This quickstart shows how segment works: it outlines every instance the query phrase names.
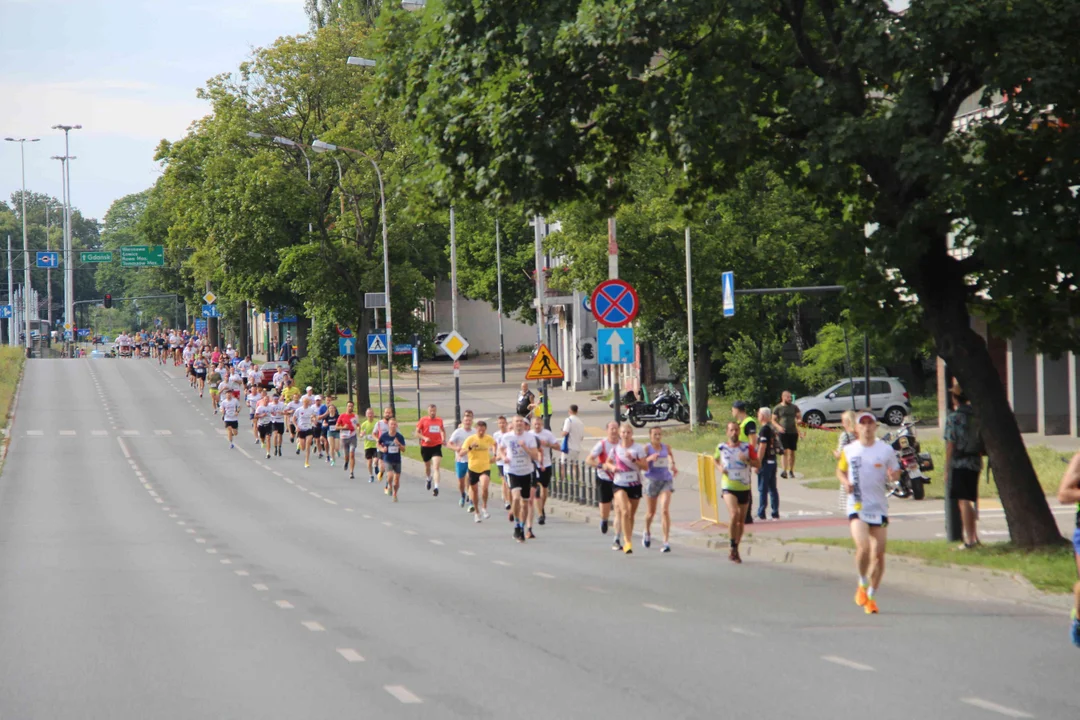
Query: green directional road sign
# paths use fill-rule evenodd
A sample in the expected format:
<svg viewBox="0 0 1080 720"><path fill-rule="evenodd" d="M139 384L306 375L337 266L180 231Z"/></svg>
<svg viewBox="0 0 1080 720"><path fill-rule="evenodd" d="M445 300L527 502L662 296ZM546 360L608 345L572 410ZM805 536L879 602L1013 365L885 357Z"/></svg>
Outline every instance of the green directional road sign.
<svg viewBox="0 0 1080 720"><path fill-rule="evenodd" d="M82 263L105 263L112 262L113 258L113 253L110 251L89 251L80 253L80 259Z"/></svg>
<svg viewBox="0 0 1080 720"><path fill-rule="evenodd" d="M121 264L124 267L141 267L164 266L164 251L163 246L124 246L120 248Z"/></svg>

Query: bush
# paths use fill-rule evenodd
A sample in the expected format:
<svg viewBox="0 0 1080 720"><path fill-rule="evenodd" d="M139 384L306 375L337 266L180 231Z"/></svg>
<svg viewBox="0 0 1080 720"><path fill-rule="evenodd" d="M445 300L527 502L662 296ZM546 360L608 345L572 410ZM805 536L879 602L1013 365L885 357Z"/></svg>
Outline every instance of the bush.
<svg viewBox="0 0 1080 720"><path fill-rule="evenodd" d="M727 378L724 389L726 395L750 403L751 407L772 406L779 400L781 391L792 388L790 368L783 355L783 345L779 338L772 336L758 340L742 333L731 342L730 347L724 354L723 375Z"/></svg>

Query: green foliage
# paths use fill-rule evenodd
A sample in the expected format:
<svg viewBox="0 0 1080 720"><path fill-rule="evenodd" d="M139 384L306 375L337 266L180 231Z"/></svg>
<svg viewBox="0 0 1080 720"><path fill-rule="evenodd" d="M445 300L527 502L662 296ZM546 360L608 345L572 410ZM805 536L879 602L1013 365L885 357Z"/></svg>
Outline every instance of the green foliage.
<svg viewBox="0 0 1080 720"><path fill-rule="evenodd" d="M740 334L732 340L724 355L723 373L726 378L724 389L727 395L748 402L752 407L773 406L783 390L791 388L791 367L784 359L783 344L775 332L767 335L752 335Z"/></svg>
<svg viewBox="0 0 1080 720"><path fill-rule="evenodd" d="M476 202L455 207L458 262L458 280L460 292L467 297L488 302L497 308L498 292L495 233L495 219L499 218L500 246L503 274L503 293L504 313L515 316L523 322L535 323L535 313L533 302L535 295L535 250L534 229L529 224L531 217L521 207L508 208L493 212Z"/></svg>
<svg viewBox="0 0 1080 720"><path fill-rule="evenodd" d="M312 357L305 357L297 362L293 376L294 378L294 384L302 389L308 386L311 386L321 390L322 382L322 373L316 366Z"/></svg>

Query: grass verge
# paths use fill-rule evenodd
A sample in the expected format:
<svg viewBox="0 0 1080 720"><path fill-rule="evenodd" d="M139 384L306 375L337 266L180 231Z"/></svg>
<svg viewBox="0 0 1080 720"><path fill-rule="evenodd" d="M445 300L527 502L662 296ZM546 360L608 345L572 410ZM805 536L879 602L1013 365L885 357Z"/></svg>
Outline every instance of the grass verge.
<svg viewBox="0 0 1080 720"><path fill-rule="evenodd" d="M0 347L0 424L6 424L6 419L10 411L16 387L25 359L23 348Z"/></svg>
<svg viewBox="0 0 1080 720"><path fill-rule="evenodd" d="M970 550L957 550L957 544L944 541L911 541L889 540L886 551L890 554L922 559L929 564L939 566L960 566L977 567L1022 575L1035 587L1043 592L1070 593L1077 579L1077 568L1072 548L1068 546L1057 548L1028 551L1019 549L1008 543L996 543L986 544ZM853 548L852 540L843 538L798 538L796 542Z"/></svg>

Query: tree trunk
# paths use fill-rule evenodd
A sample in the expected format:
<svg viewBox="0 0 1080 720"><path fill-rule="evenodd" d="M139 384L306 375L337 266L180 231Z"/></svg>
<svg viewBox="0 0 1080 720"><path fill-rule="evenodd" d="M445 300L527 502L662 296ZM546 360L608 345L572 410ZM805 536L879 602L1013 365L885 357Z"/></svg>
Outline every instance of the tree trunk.
<svg viewBox="0 0 1080 720"><path fill-rule="evenodd" d="M356 385L356 406L358 413L363 414L371 405L369 382L367 346L367 335L369 331L369 316L363 306L363 299L361 298L358 304L358 319L354 325L356 338L355 366L354 381Z"/></svg>
<svg viewBox="0 0 1080 720"><path fill-rule="evenodd" d="M708 419L708 410L709 388L711 380L711 352L708 347L703 347L701 343L695 343L695 392L692 400L695 404L696 415L699 423L704 424Z"/></svg>
<svg viewBox="0 0 1080 720"><path fill-rule="evenodd" d="M1013 544L1027 548L1064 543L1037 478L1006 393L984 340L971 327L967 304L967 288L953 260L941 257L935 262L927 258L920 269L918 293L923 304L926 319L937 345L938 353L947 363L970 399L980 425Z"/></svg>

